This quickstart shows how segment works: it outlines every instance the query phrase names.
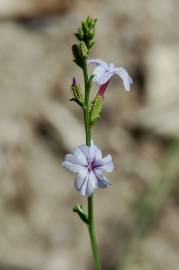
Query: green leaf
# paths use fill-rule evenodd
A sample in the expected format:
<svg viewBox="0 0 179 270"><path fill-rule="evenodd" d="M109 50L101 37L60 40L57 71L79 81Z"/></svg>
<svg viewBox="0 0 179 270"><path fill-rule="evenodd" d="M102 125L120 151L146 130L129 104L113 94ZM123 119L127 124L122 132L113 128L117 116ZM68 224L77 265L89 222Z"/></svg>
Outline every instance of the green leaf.
<svg viewBox="0 0 179 270"><path fill-rule="evenodd" d="M73 212L77 213L82 221L87 224L88 224L88 219L85 213L84 212L82 205L78 205L80 204L76 205L73 209Z"/></svg>

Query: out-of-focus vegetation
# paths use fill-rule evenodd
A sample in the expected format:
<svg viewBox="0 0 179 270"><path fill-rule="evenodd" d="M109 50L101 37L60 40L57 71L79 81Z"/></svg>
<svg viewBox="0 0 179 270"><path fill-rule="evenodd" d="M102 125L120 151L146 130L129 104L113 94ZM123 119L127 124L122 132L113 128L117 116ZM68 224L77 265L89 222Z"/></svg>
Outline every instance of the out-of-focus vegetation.
<svg viewBox="0 0 179 270"><path fill-rule="evenodd" d="M157 223L158 218L162 215L162 211L165 206L174 192L177 188L178 184L179 168L178 169L179 147L179 140L174 140L169 147L161 162L161 175L152 186L149 191L144 192L141 199L138 200L137 206L134 210L136 214L136 220L131 236L128 241L126 245L126 253L119 268L119 269L126 270L133 269L133 264L135 264L136 260L140 260L141 253L140 250L140 243L154 227Z"/></svg>

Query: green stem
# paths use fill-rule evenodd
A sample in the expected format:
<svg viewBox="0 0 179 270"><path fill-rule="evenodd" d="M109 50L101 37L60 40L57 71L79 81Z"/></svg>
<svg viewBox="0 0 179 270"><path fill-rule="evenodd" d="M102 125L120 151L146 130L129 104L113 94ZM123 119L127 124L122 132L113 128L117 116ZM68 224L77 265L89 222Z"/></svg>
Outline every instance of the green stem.
<svg viewBox="0 0 179 270"><path fill-rule="evenodd" d="M89 198L88 196L88 225L87 223L89 233L92 251L93 256L95 265L95 270L101 270L101 264L98 251L94 226L94 220L93 201L93 196L92 194ZM89 81L87 69L87 65L86 61L84 61L83 70L84 79L85 87L85 93L84 110L83 108L84 114L85 131L86 135L86 143L89 147L91 143L91 131L89 115L89 93L90 95Z"/></svg>
<svg viewBox="0 0 179 270"><path fill-rule="evenodd" d="M88 228L91 244L92 251L95 264L95 269L97 270L101 270L101 264L100 260L99 255L97 244L95 232L94 226L94 222L93 207L93 195L91 195L88 199Z"/></svg>

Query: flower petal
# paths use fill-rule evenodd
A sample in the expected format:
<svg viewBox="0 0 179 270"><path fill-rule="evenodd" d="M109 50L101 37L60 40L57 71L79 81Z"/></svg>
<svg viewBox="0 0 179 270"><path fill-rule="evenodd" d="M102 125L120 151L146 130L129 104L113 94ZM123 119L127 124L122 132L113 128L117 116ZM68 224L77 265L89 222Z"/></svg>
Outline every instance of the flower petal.
<svg viewBox="0 0 179 270"><path fill-rule="evenodd" d="M130 86L133 82L132 78L130 77L128 73L124 68L120 67L119 68L115 68L115 72L114 73L119 76L122 80L123 82L124 88L126 91L130 91Z"/></svg>
<svg viewBox="0 0 179 270"><path fill-rule="evenodd" d="M85 145L80 145L79 148L85 156L88 162L89 156L89 146L88 146L84 144Z"/></svg>
<svg viewBox="0 0 179 270"><path fill-rule="evenodd" d="M102 153L100 149L94 144L93 143L90 147L90 155L95 157L95 159L97 159L101 160L102 158ZM93 157L92 162L94 159Z"/></svg>
<svg viewBox="0 0 179 270"><path fill-rule="evenodd" d="M114 74L111 72L107 70L105 70L105 72L98 78L99 79L95 81L100 85L102 85L108 82Z"/></svg>
<svg viewBox="0 0 179 270"><path fill-rule="evenodd" d="M98 186L97 184L97 180L96 176L93 171L90 171L88 179L88 182L86 191L86 195L89 196L92 194L97 187Z"/></svg>
<svg viewBox="0 0 179 270"><path fill-rule="evenodd" d="M69 171L73 173L79 173L84 167L80 165L76 164L73 163L68 161L64 161L62 164L62 166L68 170Z"/></svg>
<svg viewBox="0 0 179 270"><path fill-rule="evenodd" d="M94 163L94 168L95 172L99 173L99 172L103 171L108 172L112 172L114 168L113 162L112 161L112 157L111 155L107 155L106 157L101 160L96 159Z"/></svg>
<svg viewBox="0 0 179 270"><path fill-rule="evenodd" d="M91 59L86 62L89 64L94 64L99 65L105 68L106 70L108 68L108 64L104 61L100 59Z"/></svg>
<svg viewBox="0 0 179 270"><path fill-rule="evenodd" d="M71 162L71 163L83 166L85 166L84 162L81 161L76 155L72 154L68 154L66 155L65 156L65 161Z"/></svg>
<svg viewBox="0 0 179 270"><path fill-rule="evenodd" d="M95 145L93 145L94 151L95 149L95 154L97 159L102 159L102 153L100 149Z"/></svg>
<svg viewBox="0 0 179 270"><path fill-rule="evenodd" d="M114 168L114 165L112 161L112 157L110 154L108 155L102 159L103 165L102 164L101 169L107 172L112 172Z"/></svg>
<svg viewBox="0 0 179 270"><path fill-rule="evenodd" d="M83 169L85 170L81 170L81 172L76 175L75 178L75 183L74 183L76 190L80 192L83 195L81 191L81 190L83 191L87 188L85 187L87 184L86 180L87 180L88 169L86 168Z"/></svg>
<svg viewBox="0 0 179 270"><path fill-rule="evenodd" d="M98 66L94 69L93 74L94 76L93 81L98 82L105 72L107 70L102 66Z"/></svg>
<svg viewBox="0 0 179 270"><path fill-rule="evenodd" d="M75 179L75 188L80 192L82 196L89 196L93 193L97 186L97 180L95 174L94 175L93 171L88 172L87 168L86 170L86 174L84 170L84 172L77 175Z"/></svg>
<svg viewBox="0 0 179 270"><path fill-rule="evenodd" d="M109 187L111 184L111 182L106 178L108 177L106 177L101 174L96 174L97 179L97 183L98 187L103 188Z"/></svg>
<svg viewBox="0 0 179 270"><path fill-rule="evenodd" d="M79 160L81 164L85 166L85 165L89 164L88 163L87 157L85 151L84 153L80 147L76 147L78 148L75 148L72 152L75 158ZM82 147L83 149L83 146Z"/></svg>

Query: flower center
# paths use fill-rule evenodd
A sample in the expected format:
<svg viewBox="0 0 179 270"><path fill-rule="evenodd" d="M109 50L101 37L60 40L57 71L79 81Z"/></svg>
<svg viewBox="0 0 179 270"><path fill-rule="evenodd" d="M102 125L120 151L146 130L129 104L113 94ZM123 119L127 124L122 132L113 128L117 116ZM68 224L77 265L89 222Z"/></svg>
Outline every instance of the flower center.
<svg viewBox="0 0 179 270"><path fill-rule="evenodd" d="M87 168L89 172L93 170L94 168L93 163L89 162L87 166Z"/></svg>

